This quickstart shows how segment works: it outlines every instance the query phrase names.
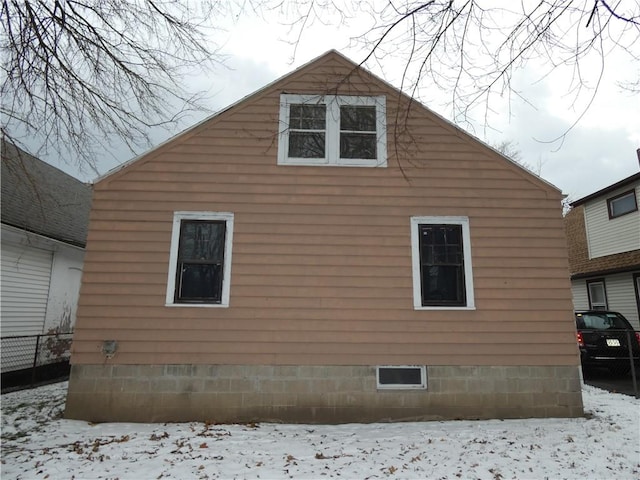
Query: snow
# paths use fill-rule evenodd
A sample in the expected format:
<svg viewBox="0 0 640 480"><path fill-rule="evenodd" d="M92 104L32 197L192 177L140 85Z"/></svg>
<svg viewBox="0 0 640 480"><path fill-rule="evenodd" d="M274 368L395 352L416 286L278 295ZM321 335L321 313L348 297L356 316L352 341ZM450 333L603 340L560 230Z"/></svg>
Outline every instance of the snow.
<svg viewBox="0 0 640 480"><path fill-rule="evenodd" d="M574 419L542 419L326 425L254 424L223 425L199 423L164 424L92 423L62 419L67 382L2 395L2 458L1 479L216 479L303 479L336 478L379 479L385 478L412 479L470 478L477 479L640 479L640 399L584 386L585 417Z"/></svg>

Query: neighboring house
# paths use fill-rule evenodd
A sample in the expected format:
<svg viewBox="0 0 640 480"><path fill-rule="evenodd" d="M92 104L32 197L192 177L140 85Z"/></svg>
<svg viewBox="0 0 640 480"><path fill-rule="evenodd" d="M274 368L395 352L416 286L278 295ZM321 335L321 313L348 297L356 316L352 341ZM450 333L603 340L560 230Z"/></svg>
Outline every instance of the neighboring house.
<svg viewBox="0 0 640 480"><path fill-rule="evenodd" d="M561 206L562 193L333 50L100 179L95 185L84 273L74 340L66 417L96 421L213 421L360 422L386 420L552 416L578 416L583 414L579 368Z"/></svg>
<svg viewBox="0 0 640 480"><path fill-rule="evenodd" d="M569 259L574 305L575 309L606 309L618 311L628 319L636 329L640 330L640 212L637 207L640 202L640 173L636 173L612 185L571 203L572 209L565 218L569 253Z"/></svg>
<svg viewBox="0 0 640 480"><path fill-rule="evenodd" d="M51 332L70 332L74 326L81 278L91 196L91 187L3 140L2 144L1 201L1 332L3 339L2 372L33 366L33 353L28 354L24 349L35 350L35 339L22 341L19 351L12 351L5 339L12 336L35 335Z"/></svg>

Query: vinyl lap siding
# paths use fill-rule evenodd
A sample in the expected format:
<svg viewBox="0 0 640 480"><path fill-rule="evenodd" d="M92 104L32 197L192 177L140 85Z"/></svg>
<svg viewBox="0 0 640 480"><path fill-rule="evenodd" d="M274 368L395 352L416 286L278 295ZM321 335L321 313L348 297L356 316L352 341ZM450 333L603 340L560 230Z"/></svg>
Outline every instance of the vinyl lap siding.
<svg viewBox="0 0 640 480"><path fill-rule="evenodd" d="M623 274L613 275L605 277L608 305L609 309L622 313L631 323L635 328L640 330L640 325L638 319L638 307L634 289L633 278L632 272Z"/></svg>
<svg viewBox="0 0 640 480"><path fill-rule="evenodd" d="M1 312L2 322L2 336L27 335L35 335L43 333L49 290L52 265L52 252L27 246L2 243L2 276L1 280L2 296Z"/></svg>
<svg viewBox="0 0 640 480"><path fill-rule="evenodd" d="M593 258L640 249L640 211L633 212L613 219L609 219L606 198L601 198L585 205L585 222L589 252L589 258ZM637 205L640 205L640 182L635 187ZM630 189L627 187L610 194L608 198L613 197Z"/></svg>
<svg viewBox="0 0 640 480"><path fill-rule="evenodd" d="M586 281L583 279L572 281L572 286L573 304L575 310L587 310L590 308L589 303L588 294L586 286Z"/></svg>
<svg viewBox="0 0 640 480"><path fill-rule="evenodd" d="M389 169L276 166L279 91L273 91L253 100L95 186L73 358L73 363L101 363L100 344L105 339L120 340L116 363L160 364L167 363L291 364L573 365L577 362L570 315L571 307L565 243L558 194L474 145L419 111L408 122L418 132L399 169L393 142L389 141ZM179 210L234 212L235 218L230 307L225 309L168 308L164 306L173 211ZM470 219L476 311L414 311L412 293L410 217L418 215L467 215ZM392 92L379 89L366 94L387 94L388 113L392 116L396 103ZM294 82L283 89L303 92L311 87ZM352 88L364 92L367 86L351 83Z"/></svg>
<svg viewBox="0 0 640 480"><path fill-rule="evenodd" d="M640 325L638 317L638 306L634 290L633 277L633 273L627 273L605 276L599 276L596 278L604 278L607 298L607 305L609 310L618 311L626 317L636 329L640 330ZM585 310L590 309L586 284L587 279L581 279L572 281L572 287L574 307L577 310Z"/></svg>

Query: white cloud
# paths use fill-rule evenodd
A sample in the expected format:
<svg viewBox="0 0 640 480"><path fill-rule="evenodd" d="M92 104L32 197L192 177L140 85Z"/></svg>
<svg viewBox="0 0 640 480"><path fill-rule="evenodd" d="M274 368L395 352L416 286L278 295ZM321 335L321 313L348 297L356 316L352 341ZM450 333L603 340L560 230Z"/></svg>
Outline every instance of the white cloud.
<svg viewBox="0 0 640 480"><path fill-rule="evenodd" d="M560 188L573 199L584 196L639 171L636 149L640 147L640 140L634 133L640 132L639 118L631 112L640 110L640 99L622 97L614 95L611 88L606 84L582 118L579 111L573 112L566 108L557 108L563 101L562 92L555 88L552 77L541 82L535 82L535 73L524 70L515 81L518 89L526 95L526 102L516 98L509 104L503 100L497 110L490 118L492 129L487 129L484 136L492 145L504 140L513 141L521 152L523 161L541 170L541 176Z"/></svg>

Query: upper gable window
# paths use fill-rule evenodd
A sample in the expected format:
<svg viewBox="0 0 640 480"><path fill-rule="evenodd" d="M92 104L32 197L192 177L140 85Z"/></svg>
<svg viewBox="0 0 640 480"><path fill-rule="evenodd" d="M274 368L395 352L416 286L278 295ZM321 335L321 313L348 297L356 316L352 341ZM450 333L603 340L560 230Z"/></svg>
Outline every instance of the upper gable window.
<svg viewBox="0 0 640 480"><path fill-rule="evenodd" d="M384 96L372 97L281 94L278 165L321 165L346 166L387 167L386 145L386 102Z"/></svg>
<svg viewBox="0 0 640 480"><path fill-rule="evenodd" d="M636 197L635 193L635 189L633 189L611 198L607 199L609 218L612 219L638 210Z"/></svg>

